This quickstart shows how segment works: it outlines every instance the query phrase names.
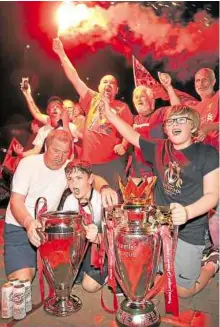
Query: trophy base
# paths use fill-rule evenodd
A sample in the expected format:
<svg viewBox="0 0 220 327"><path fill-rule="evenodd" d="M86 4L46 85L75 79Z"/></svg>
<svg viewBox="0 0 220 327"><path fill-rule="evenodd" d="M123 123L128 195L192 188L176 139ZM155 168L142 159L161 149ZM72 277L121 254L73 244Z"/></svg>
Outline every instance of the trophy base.
<svg viewBox="0 0 220 327"><path fill-rule="evenodd" d="M157 309L152 302L148 301L147 301L143 304L142 304L128 300L125 299L121 304L119 309L116 315L116 321L118 326L121 327L157 327L159 326L161 321L159 313Z"/></svg>
<svg viewBox="0 0 220 327"><path fill-rule="evenodd" d="M62 317L70 315L80 310L82 306L82 302L78 297L74 295L70 295L69 297L58 298L57 296L51 297L46 299L44 303L44 309L46 313L50 315Z"/></svg>

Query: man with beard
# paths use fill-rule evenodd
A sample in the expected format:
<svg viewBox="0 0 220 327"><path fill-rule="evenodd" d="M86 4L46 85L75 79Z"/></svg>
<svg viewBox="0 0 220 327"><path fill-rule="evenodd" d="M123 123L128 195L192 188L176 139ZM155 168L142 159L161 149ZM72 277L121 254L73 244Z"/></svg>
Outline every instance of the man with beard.
<svg viewBox="0 0 220 327"><path fill-rule="evenodd" d="M48 211L56 211L64 191L67 187L67 182L65 174L65 168L72 144L71 138L68 132L61 130L52 130L46 139L46 153L27 157L21 160L14 175L12 183L12 191L9 204L6 212L4 234L4 259L7 278L17 278L21 280L26 279L33 280L36 270L36 252L37 248L40 244L40 238L35 229L42 226L35 218L35 203L39 197L43 197L47 199L47 207ZM107 186L105 181L98 176L95 176L95 187L101 192L103 206L117 204L117 194Z"/></svg>
<svg viewBox="0 0 220 327"><path fill-rule="evenodd" d="M119 116L125 121L131 125L133 120L132 115L127 105L121 101L114 99L118 91L118 86L116 78L111 75L106 75L101 80L98 89L99 93L93 91L81 80L76 70L68 58L64 50L61 40L56 38L53 43L53 50L58 55L65 73L72 84L80 96L80 104L86 115L86 120L83 138L83 148L82 159L92 163L92 168L93 172L105 178L114 189L118 190L118 179L119 175L125 182L126 177L125 172L125 165L126 163L124 155L127 147L127 141L122 138L115 128L100 112L100 108L102 97L106 98L115 114Z"/></svg>
<svg viewBox="0 0 220 327"><path fill-rule="evenodd" d="M212 145L219 151L219 91L215 92L214 87L216 83L216 78L213 70L208 68L203 68L196 72L194 81L195 89L202 101L189 101L184 104L196 110L200 115L201 124L198 132L198 136L194 138L194 141ZM172 80L169 74L159 74L160 81L166 89L170 89ZM169 93L171 101L173 100L173 104L180 104L181 102L178 96L173 89L172 94Z"/></svg>
<svg viewBox="0 0 220 327"><path fill-rule="evenodd" d="M93 187L94 176L92 173L92 166L87 162L75 159L73 161L69 162L65 169L68 186L72 193L67 197L64 203L63 208L64 211L73 211L82 212L86 214L88 221L86 221L87 226L85 226L86 230L86 236L90 243L89 247L80 269L79 276L83 275L82 281L82 285L85 290L89 292L97 292L103 285L107 276L107 267L105 264L102 275L99 269L95 268L91 259L91 253L95 250L96 244L100 244L101 238L102 203L101 195Z"/></svg>

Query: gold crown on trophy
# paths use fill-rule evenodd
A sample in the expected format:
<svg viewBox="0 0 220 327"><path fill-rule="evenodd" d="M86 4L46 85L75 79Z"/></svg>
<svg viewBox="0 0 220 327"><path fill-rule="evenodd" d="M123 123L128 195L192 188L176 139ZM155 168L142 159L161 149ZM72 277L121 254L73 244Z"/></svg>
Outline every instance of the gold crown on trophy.
<svg viewBox="0 0 220 327"><path fill-rule="evenodd" d="M119 186L122 193L123 199L125 204L153 205L154 203L153 191L157 178L158 177L154 176L146 178L133 178L129 176L128 181L126 185L123 184L121 179L119 176Z"/></svg>

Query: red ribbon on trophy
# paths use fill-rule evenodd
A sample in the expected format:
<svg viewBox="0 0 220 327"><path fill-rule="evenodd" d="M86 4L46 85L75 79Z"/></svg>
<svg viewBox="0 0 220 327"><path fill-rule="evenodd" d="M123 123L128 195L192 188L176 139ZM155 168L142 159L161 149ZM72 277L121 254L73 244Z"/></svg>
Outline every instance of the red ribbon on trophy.
<svg viewBox="0 0 220 327"><path fill-rule="evenodd" d="M98 235L99 240L99 244L97 244L93 243L91 247L91 265L95 267L94 268L100 269L102 275L104 262L105 254L105 250L103 237L100 235ZM89 225L89 224L93 223L92 213L86 213L84 209L81 204L80 202L79 205L79 212L83 217L83 218L85 225ZM92 205L88 206L91 207L91 206ZM92 210L92 208L89 209Z"/></svg>
<svg viewBox="0 0 220 327"><path fill-rule="evenodd" d="M116 284L115 267L115 263L114 244L113 234L114 232L114 222L108 220L106 223L107 232L108 236L108 285L112 288L113 292L113 310L107 308L104 302L103 297L103 289L102 287L101 294L101 303L102 307L106 312L115 314L118 309L118 302L116 294Z"/></svg>
<svg viewBox="0 0 220 327"><path fill-rule="evenodd" d="M109 261L108 270L108 283L114 292L116 291L116 287L115 270L115 264L114 245L113 235L114 231L114 225L112 221L108 221L108 240L109 244L108 257L108 263Z"/></svg>
<svg viewBox="0 0 220 327"><path fill-rule="evenodd" d="M179 316L179 303L178 298L176 281L175 272L174 261L175 253L176 241L171 235L170 229L169 225L162 225L159 229L163 244L163 257L164 261L165 279L165 303L166 313L171 313L175 316Z"/></svg>

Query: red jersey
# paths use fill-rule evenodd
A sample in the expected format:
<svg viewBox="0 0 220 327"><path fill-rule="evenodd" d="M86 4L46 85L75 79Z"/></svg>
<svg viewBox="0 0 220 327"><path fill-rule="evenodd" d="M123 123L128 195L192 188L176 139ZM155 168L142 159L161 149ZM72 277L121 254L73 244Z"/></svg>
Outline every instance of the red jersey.
<svg viewBox="0 0 220 327"><path fill-rule="evenodd" d="M120 144L123 138L112 124L102 115L100 115L99 109L99 105L101 97L100 94L89 89L84 98L79 101L86 114L86 120L83 138L83 151L82 158L87 161L93 164L99 164L108 162L113 160L119 158L119 155L114 152L115 145ZM118 100L114 100L111 104L111 108L114 110L115 114L119 116L126 122L131 126L133 122L133 117L128 106L124 103Z"/></svg>
<svg viewBox="0 0 220 327"><path fill-rule="evenodd" d="M203 124L211 123L215 123L219 122L219 91L217 91L212 97L204 99L203 101L197 102L188 102L187 105L188 105L197 111L200 115L200 119L201 123L200 122L201 128ZM209 144L215 147L219 150L219 131L210 131L207 135L203 142L203 143L208 144Z"/></svg>
<svg viewBox="0 0 220 327"><path fill-rule="evenodd" d="M153 113L146 116L143 116L139 115L135 116L134 121L133 128L142 136L149 139L150 138L165 138L162 127L164 114L166 108L160 108L156 110ZM135 156L136 160L142 163L146 163L146 161L143 156L140 149L136 147L134 148Z"/></svg>

